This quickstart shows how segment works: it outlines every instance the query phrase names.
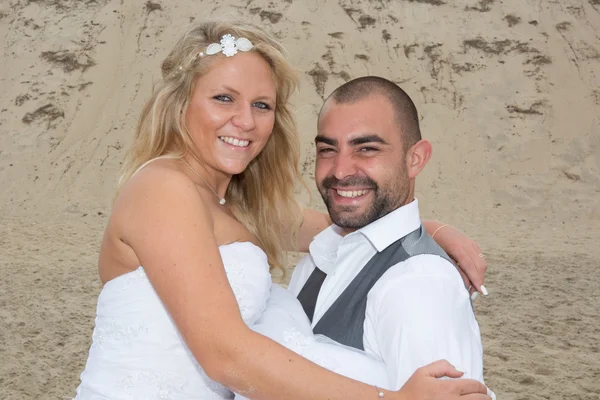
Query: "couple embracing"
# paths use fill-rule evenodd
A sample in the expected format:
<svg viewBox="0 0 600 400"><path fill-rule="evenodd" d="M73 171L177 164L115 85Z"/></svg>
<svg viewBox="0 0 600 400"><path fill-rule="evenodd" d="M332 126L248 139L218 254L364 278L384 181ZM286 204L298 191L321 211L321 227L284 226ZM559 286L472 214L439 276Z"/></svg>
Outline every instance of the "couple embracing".
<svg viewBox="0 0 600 400"><path fill-rule="evenodd" d="M476 244L451 227L432 221L421 221L414 193L416 177L431 157L431 144L421 138L417 110L408 95L394 83L379 77L365 77L347 82L328 97L319 115L316 148L315 180L329 214L303 209L295 200L294 189L299 180L299 138L289 101L298 79L284 56L282 47L261 29L246 23L207 22L194 26L177 43L162 65L162 78L141 113L134 141L123 165L119 190L100 250L99 275L104 284L98 300L93 341L76 399L370 399L490 399L483 381L481 339L471 303L471 293L486 292L482 283L486 265ZM285 251L308 252L296 267L287 290L271 282L270 268L282 268Z"/></svg>

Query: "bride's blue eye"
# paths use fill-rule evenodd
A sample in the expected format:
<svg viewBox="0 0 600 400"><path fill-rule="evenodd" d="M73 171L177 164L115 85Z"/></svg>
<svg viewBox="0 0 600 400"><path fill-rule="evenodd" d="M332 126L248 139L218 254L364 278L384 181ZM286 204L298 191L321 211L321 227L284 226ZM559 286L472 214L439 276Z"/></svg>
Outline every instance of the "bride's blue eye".
<svg viewBox="0 0 600 400"><path fill-rule="evenodd" d="M232 101L231 97L227 95L217 95L213 97L216 100L223 102L228 102Z"/></svg>
<svg viewBox="0 0 600 400"><path fill-rule="evenodd" d="M254 103L254 106L260 109L265 110L270 110L271 108L272 107L268 104L263 102L256 102L258 103Z"/></svg>

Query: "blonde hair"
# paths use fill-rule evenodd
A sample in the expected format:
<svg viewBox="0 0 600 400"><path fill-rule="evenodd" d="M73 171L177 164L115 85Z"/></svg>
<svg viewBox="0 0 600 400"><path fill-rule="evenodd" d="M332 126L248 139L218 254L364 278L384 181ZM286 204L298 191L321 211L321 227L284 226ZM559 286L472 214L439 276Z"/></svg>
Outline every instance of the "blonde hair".
<svg viewBox="0 0 600 400"><path fill-rule="evenodd" d="M270 266L283 270L285 250L295 247L295 236L301 223L302 213L294 195L295 184L302 181L298 168L300 153L299 138L289 99L298 86L298 80L296 72L285 59L283 47L263 30L251 24L210 21L195 25L184 34L162 64L162 80L155 85L152 95L143 108L132 145L125 158L119 180L119 189L138 171L150 162L158 158L182 159L186 154L196 158L193 141L180 116L185 115L197 78L208 71L216 57L223 57L219 54L197 57L210 43L219 43L222 36L226 34L249 39L253 45L252 51L261 56L271 67L276 87L275 121L272 133L262 152L255 158L241 174L233 176L225 196L232 213L258 240L260 245L267 255Z"/></svg>

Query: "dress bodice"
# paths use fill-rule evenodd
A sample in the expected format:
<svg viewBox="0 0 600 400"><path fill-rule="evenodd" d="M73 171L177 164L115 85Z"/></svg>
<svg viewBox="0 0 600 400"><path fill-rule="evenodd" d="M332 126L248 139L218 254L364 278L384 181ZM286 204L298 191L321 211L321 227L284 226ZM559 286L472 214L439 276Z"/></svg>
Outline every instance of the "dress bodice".
<svg viewBox="0 0 600 400"><path fill-rule="evenodd" d="M77 399L116 399L120 400L148 398L169 400L182 399L213 399L232 398L233 394L227 389L209 379L198 364L184 342L170 316L152 286L142 266L135 270L120 276L106 283L99 296L92 342L86 367L81 376L81 384L77 390ZM249 326L257 321L265 309L271 285L271 279L266 254L251 242L236 242L219 248L228 279L238 302L243 319Z"/></svg>

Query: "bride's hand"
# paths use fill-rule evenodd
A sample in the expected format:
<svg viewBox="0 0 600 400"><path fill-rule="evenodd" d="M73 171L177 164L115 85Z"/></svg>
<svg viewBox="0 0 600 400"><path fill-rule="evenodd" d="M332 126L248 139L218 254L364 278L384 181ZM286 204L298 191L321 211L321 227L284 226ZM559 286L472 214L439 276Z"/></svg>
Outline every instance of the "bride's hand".
<svg viewBox="0 0 600 400"><path fill-rule="evenodd" d="M449 379L443 380L437 379L442 377L459 378L464 374L456 370L448 361L442 360L417 369L408 381L404 385L397 394L397 399L416 400L488 400L492 399L488 395L487 387L478 381L469 379Z"/></svg>
<svg viewBox="0 0 600 400"><path fill-rule="evenodd" d="M452 226L434 221L424 221L425 228L433 237L437 243L456 263L467 287L469 287L471 293L477 291L486 295L487 292L483 286L487 263L478 244L463 233Z"/></svg>

